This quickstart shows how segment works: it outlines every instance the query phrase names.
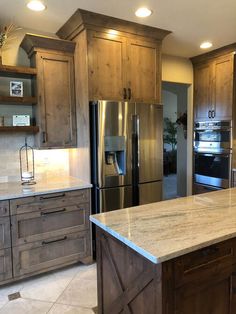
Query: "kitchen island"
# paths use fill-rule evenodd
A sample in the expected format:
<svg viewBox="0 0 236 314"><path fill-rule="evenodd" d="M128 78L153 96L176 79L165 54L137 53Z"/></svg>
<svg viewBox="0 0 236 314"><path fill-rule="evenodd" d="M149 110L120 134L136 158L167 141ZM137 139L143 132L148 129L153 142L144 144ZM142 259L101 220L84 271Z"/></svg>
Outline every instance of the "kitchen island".
<svg viewBox="0 0 236 314"><path fill-rule="evenodd" d="M90 220L96 224L97 234L98 293L98 306L100 314L124 313L147 314L236 314L236 188L230 189L140 206L115 211L91 216Z"/></svg>

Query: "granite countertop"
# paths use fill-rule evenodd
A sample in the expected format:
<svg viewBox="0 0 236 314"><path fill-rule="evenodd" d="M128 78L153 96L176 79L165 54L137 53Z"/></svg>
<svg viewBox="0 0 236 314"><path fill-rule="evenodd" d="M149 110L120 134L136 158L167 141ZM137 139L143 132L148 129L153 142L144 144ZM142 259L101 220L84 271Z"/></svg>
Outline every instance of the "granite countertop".
<svg viewBox="0 0 236 314"><path fill-rule="evenodd" d="M91 221L154 263L160 263L219 242L236 237L236 188L223 190L187 197L129 208L90 216Z"/></svg>
<svg viewBox="0 0 236 314"><path fill-rule="evenodd" d="M0 201L5 200L24 197L44 194L51 193L66 191L78 190L79 189L90 188L93 186L89 183L87 183L77 178L68 176L70 177L58 177L48 178L44 180L36 180L36 184L34 185L25 186L21 185L21 182L16 182L0 183Z"/></svg>

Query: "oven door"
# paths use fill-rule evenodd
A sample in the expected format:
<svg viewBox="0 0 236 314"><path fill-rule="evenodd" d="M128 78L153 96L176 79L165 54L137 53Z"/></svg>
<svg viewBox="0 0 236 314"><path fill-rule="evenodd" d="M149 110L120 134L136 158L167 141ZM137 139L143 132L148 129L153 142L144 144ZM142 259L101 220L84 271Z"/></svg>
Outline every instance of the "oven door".
<svg viewBox="0 0 236 314"><path fill-rule="evenodd" d="M194 152L194 182L196 183L214 186L220 188L229 188L231 180L230 176L231 160L231 154L222 154L204 153Z"/></svg>
<svg viewBox="0 0 236 314"><path fill-rule="evenodd" d="M221 151L225 149L230 149L231 147L231 130L229 129L216 129L214 130L207 129L203 130L195 130L194 135L194 148L197 150L201 150L212 149L216 150Z"/></svg>

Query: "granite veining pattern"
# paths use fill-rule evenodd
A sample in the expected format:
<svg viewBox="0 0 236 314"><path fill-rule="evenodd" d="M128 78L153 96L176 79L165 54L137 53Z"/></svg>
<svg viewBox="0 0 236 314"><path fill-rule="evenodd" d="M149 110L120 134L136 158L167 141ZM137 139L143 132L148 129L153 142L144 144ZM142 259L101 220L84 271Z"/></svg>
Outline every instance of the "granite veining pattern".
<svg viewBox="0 0 236 314"><path fill-rule="evenodd" d="M228 239L236 237L236 188L223 190L192 196L134 207L90 216L91 221L154 263L160 263L185 254Z"/></svg>
<svg viewBox="0 0 236 314"><path fill-rule="evenodd" d="M25 197L50 193L69 191L87 188L91 188L93 186L89 183L87 183L79 179L74 177L67 176L65 177L54 177L43 180L36 181L35 185L26 186L22 186L20 182L16 182L0 183L0 201L3 200Z"/></svg>

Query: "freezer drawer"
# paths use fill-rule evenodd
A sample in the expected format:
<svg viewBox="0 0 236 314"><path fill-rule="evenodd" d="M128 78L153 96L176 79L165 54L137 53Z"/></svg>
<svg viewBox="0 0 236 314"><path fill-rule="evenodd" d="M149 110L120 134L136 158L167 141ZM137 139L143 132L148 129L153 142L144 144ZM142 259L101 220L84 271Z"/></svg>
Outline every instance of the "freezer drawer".
<svg viewBox="0 0 236 314"><path fill-rule="evenodd" d="M124 208L133 206L132 205L132 186L128 186L124 187L121 187L97 190L99 194L100 212L105 212Z"/></svg>
<svg viewBox="0 0 236 314"><path fill-rule="evenodd" d="M149 183L139 184L139 197L140 205L157 202L162 200L162 181L156 181L158 182L153 182Z"/></svg>

